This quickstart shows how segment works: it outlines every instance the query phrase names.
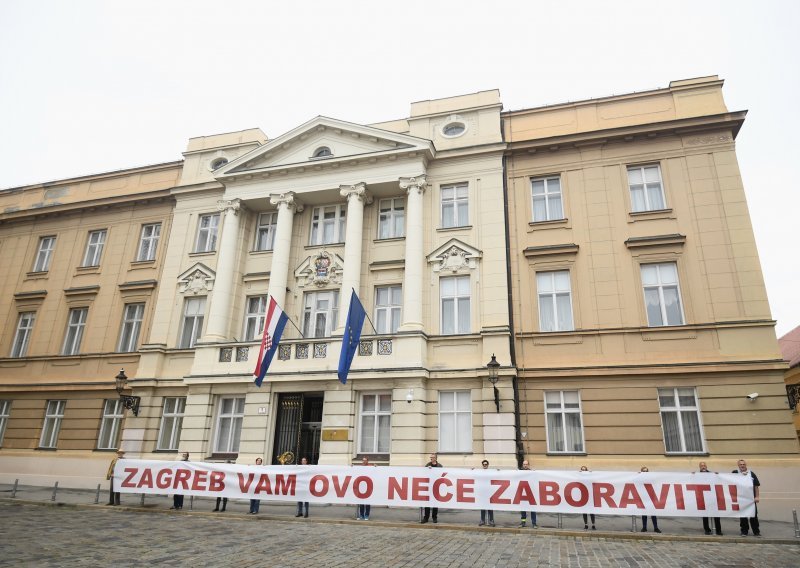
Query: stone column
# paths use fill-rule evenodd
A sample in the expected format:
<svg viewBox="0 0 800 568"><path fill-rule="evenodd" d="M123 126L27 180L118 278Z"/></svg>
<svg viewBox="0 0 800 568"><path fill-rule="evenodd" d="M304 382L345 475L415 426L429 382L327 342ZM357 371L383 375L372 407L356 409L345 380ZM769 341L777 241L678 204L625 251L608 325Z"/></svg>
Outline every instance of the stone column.
<svg viewBox="0 0 800 568"><path fill-rule="evenodd" d="M276 205L278 210L276 232L274 243L268 292L276 301L281 308L285 308L285 300L288 281L289 267L293 221L294 214L303 211L304 205L295 198L294 191L281 194L274 194L270 196L271 204Z"/></svg>
<svg viewBox="0 0 800 568"><path fill-rule="evenodd" d="M218 255L214 288L209 309L206 332L202 339L203 342L222 342L228 340L229 325L234 287L235 266L237 255L237 245L239 238L239 213L241 206L241 199L217 201L218 209L223 214L222 232L219 242Z"/></svg>
<svg viewBox="0 0 800 568"><path fill-rule="evenodd" d="M340 292L339 316L336 334L342 334L346 320L352 288L359 294L362 257L363 226L364 204L372 203L372 198L366 190L366 184L362 182L354 185L340 185L340 195L346 198L347 203L345 245L342 281Z"/></svg>
<svg viewBox="0 0 800 568"><path fill-rule="evenodd" d="M399 331L423 331L422 312L423 272L425 265L423 245L423 197L426 186L426 176L423 174L415 177L402 177L399 181L400 187L407 190L405 244L405 261L403 287L402 323Z"/></svg>

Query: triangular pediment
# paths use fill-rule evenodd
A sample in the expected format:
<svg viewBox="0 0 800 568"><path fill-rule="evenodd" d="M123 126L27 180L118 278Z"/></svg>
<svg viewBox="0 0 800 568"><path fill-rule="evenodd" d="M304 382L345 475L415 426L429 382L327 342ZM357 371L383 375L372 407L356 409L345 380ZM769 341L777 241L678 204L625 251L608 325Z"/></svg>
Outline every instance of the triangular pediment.
<svg viewBox="0 0 800 568"><path fill-rule="evenodd" d="M229 163L214 174L217 180L247 174L314 167L334 164L349 163L355 160L379 158L394 154L412 153L433 155L434 149L432 142L428 140L366 126L319 116Z"/></svg>
<svg viewBox="0 0 800 568"><path fill-rule="evenodd" d="M179 292L183 294L205 294L213 289L216 274L214 270L202 263L197 262L178 276L177 280Z"/></svg>
<svg viewBox="0 0 800 568"><path fill-rule="evenodd" d="M458 239L452 238L429 254L427 258L428 263L432 264L434 272L449 272L454 273L465 272L476 268L477 264L477 260L481 258L482 252Z"/></svg>

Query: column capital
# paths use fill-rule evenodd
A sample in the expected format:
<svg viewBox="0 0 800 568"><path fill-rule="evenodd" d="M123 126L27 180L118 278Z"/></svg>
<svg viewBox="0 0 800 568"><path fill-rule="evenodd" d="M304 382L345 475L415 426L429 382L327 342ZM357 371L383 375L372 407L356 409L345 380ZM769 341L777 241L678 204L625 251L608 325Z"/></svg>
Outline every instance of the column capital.
<svg viewBox="0 0 800 568"><path fill-rule="evenodd" d="M416 190L423 193L427 186L427 174L421 174L413 177L399 177L399 184L401 189L405 189L409 193L412 191Z"/></svg>
<svg viewBox="0 0 800 568"><path fill-rule="evenodd" d="M237 216L242 206L241 199L236 198L229 200L217 200L217 207L218 211L225 213L230 211Z"/></svg>
<svg viewBox="0 0 800 568"><path fill-rule="evenodd" d="M371 204L373 200L372 195L367 191L365 182L361 182L351 185L340 185L339 187L341 196L345 198L349 201L352 196L368 204Z"/></svg>
<svg viewBox="0 0 800 568"><path fill-rule="evenodd" d="M302 212L304 209L304 204L296 198L296 194L293 192L285 192L287 193L275 194L270 194L270 203L279 207L284 204L291 211L298 213Z"/></svg>

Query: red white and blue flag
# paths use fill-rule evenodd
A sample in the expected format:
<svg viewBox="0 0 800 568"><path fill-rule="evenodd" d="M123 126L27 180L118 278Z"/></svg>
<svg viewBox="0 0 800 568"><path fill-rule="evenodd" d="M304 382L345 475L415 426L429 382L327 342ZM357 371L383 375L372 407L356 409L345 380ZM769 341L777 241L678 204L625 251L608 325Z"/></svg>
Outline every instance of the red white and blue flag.
<svg viewBox="0 0 800 568"><path fill-rule="evenodd" d="M266 312L263 335L256 367L253 373L256 385L260 387L276 351L285 326L288 321L288 317L282 309L277 304L274 298L270 296Z"/></svg>

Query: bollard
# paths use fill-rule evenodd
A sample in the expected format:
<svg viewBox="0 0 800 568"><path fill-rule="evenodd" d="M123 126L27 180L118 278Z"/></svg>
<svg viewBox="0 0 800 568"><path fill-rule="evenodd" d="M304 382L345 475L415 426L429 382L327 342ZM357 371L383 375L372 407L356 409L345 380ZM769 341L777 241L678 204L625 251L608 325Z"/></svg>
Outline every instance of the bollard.
<svg viewBox="0 0 800 568"><path fill-rule="evenodd" d="M146 494L142 493L140 499L140 507L144 507L145 499L145 495Z"/></svg>
<svg viewBox="0 0 800 568"><path fill-rule="evenodd" d="M800 539L800 526L798 523L797 509L793 509L793 520L795 537Z"/></svg>
<svg viewBox="0 0 800 568"><path fill-rule="evenodd" d="M99 504L100 494L101 488L101 484L98 484L97 486L95 500L94 499L94 504Z"/></svg>
<svg viewBox="0 0 800 568"><path fill-rule="evenodd" d="M190 510L193 510L193 496L194 495L190 496Z"/></svg>
<svg viewBox="0 0 800 568"><path fill-rule="evenodd" d="M58 488L58 481L56 481L54 485L51 501L55 501L56 499L57 492Z"/></svg>
<svg viewBox="0 0 800 568"><path fill-rule="evenodd" d="M631 516L631 532L637 532L637 522L635 514L634 516Z"/></svg>
<svg viewBox="0 0 800 568"><path fill-rule="evenodd" d="M16 478L14 483L12 491L11 498L15 498L18 486L18 478Z"/></svg>

